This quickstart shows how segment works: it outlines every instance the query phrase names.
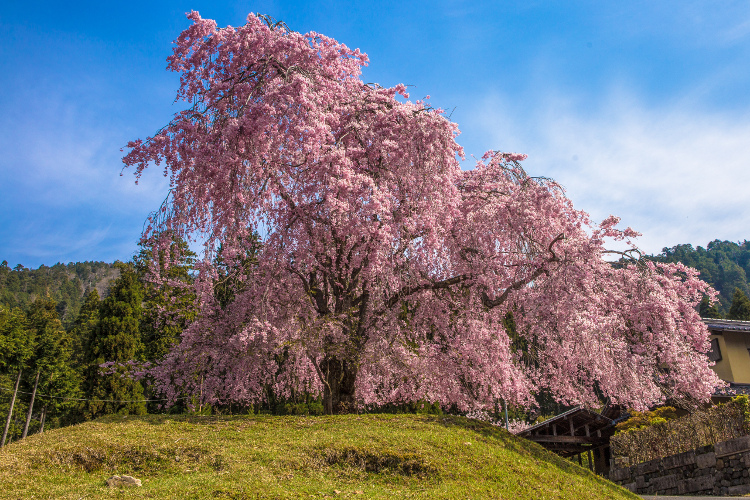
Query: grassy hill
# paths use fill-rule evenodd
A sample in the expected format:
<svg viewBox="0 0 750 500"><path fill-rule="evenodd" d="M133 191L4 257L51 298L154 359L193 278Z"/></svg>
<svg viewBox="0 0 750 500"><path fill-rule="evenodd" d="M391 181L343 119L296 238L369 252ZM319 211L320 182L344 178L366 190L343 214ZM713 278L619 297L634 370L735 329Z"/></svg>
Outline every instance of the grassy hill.
<svg viewBox="0 0 750 500"><path fill-rule="evenodd" d="M214 498L237 499L266 498L395 498L614 499L638 497L539 447L487 424L458 417L406 415L359 415L320 417L235 416L225 417L151 415L143 417L110 417L29 437L0 449L0 498L53 498L57 499L104 498ZM104 481L113 474L129 474L142 480L143 487L110 491Z"/></svg>

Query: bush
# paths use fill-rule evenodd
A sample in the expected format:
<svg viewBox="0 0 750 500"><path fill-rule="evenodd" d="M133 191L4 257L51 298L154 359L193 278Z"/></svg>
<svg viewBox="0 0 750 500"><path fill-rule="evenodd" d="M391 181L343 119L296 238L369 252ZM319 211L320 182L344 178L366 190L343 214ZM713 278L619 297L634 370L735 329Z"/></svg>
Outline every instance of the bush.
<svg viewBox="0 0 750 500"><path fill-rule="evenodd" d="M304 402L300 403L289 403L284 406L284 414L289 415L323 415L324 409L321 401L312 401L308 403Z"/></svg>
<svg viewBox="0 0 750 500"><path fill-rule="evenodd" d="M619 432L610 439L613 457L627 457L631 465L676 454L750 434L750 403L746 395L736 397L727 404L722 404L706 409L701 409L685 417L669 420L663 415L652 415L649 419L650 424L646 426L632 426Z"/></svg>
<svg viewBox="0 0 750 500"><path fill-rule="evenodd" d="M677 418L677 413L675 408L670 406L664 406L656 409L652 411L640 412L635 411L631 412L631 418L616 425L616 433L627 431L642 429L659 423L663 423Z"/></svg>

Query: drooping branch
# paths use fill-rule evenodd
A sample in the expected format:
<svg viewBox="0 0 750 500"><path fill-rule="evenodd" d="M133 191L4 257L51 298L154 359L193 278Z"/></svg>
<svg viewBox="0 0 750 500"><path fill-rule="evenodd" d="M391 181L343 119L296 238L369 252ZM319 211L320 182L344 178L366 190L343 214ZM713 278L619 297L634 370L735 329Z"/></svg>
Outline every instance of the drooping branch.
<svg viewBox="0 0 750 500"><path fill-rule="evenodd" d="M540 266L537 270L527 277L517 281L505 289L505 291L496 299L490 299L486 292L482 292L482 302L485 307L491 309L504 303L507 298L512 291L516 291L520 289L533 281L543 274L548 273L547 265L554 262L559 262L559 258L555 253L553 249L553 245L564 238L564 234L560 234L551 241L547 250L552 256L545 261L544 265Z"/></svg>
<svg viewBox="0 0 750 500"><path fill-rule="evenodd" d="M638 262L642 256L642 252L636 248L632 248L625 251L609 250L603 250L602 253L605 254L611 254L620 255L621 257L631 261L632 262Z"/></svg>

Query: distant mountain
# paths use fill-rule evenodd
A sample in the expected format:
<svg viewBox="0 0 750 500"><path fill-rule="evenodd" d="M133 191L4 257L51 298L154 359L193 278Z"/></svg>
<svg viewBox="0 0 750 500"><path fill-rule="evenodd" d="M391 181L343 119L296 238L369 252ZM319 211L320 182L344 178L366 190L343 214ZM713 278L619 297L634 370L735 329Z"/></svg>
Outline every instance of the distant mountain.
<svg viewBox="0 0 750 500"><path fill-rule="evenodd" d="M20 264L13 268L8 267L7 260L0 263L0 304L12 307L20 307L26 309L38 296L48 296L57 302L57 310L61 320L67 325L76 318L84 297L89 290L96 289L101 297L106 295L110 281L117 278L119 271L110 263L89 261L65 264L59 263L50 267L43 265L36 269L26 268Z"/></svg>
<svg viewBox="0 0 750 500"><path fill-rule="evenodd" d="M746 240L740 243L726 241L714 240L708 244L706 248L699 246L695 249L689 244L678 245L671 248L664 248L660 254L646 257L651 260L661 262L679 262L699 270L701 279L707 282L720 292L719 301L720 299L719 310L722 316L726 316L730 308L735 288L739 288L745 295L750 295L750 287L748 283L748 275L750 275L750 242Z"/></svg>

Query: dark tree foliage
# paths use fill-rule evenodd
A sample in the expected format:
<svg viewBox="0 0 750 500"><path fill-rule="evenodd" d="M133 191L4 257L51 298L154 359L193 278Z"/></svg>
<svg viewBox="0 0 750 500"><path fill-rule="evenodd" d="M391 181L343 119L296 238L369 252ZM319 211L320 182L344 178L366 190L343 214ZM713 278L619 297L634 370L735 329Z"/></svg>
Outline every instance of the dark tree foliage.
<svg viewBox="0 0 750 500"><path fill-rule="evenodd" d="M112 285L109 295L102 301L96 327L91 331L85 347L84 385L86 396L93 400L85 402L82 411L84 418L93 418L110 413L129 414L144 414L146 410L141 382L122 375L127 371L122 365L137 359L142 354L143 348L140 336L140 324L142 317L143 288L133 264L117 262L115 266L119 269L120 275ZM101 367L107 362L114 362L119 364L109 368Z"/></svg>
<svg viewBox="0 0 750 500"><path fill-rule="evenodd" d="M193 281L192 275L196 254L190 250L186 242L180 239L173 242L168 249L159 250L158 269L150 267L156 262L152 257L154 249L144 244L134 260L136 271L144 289L143 315L140 328L144 351L144 358L149 361L157 361L164 357L178 340L181 333L188 324L194 320L197 309L195 302L195 293L191 285Z"/></svg>
<svg viewBox="0 0 750 500"><path fill-rule="evenodd" d="M258 233L253 233L244 243L244 255L235 262L231 263L226 262L221 256L223 252L223 247L220 247L215 259L214 264L220 277L214 289L214 293L223 310L234 300L235 296L245 288L247 282L242 278L250 274L251 269L258 265L258 261L257 256L261 248L260 239Z"/></svg>
<svg viewBox="0 0 750 500"><path fill-rule="evenodd" d="M739 289L746 295L750 294L750 288L747 277L750 273L750 241L745 241L738 243L727 241L714 240L708 244L706 248L700 247L694 248L689 244L678 245L671 248L664 248L660 254L646 258L660 262L680 262L700 271L702 279L710 284L720 292L718 310L723 317L728 314L735 288Z"/></svg>
<svg viewBox="0 0 750 500"><path fill-rule="evenodd" d="M86 362L86 348L89 341L98 326L99 320L99 310L101 306L100 296L95 288L86 294L84 301L74 322L71 329L71 335L73 339L73 353L76 365L82 372Z"/></svg>
<svg viewBox="0 0 750 500"><path fill-rule="evenodd" d="M744 293L737 287L734 292L731 306L727 318L735 320L750 321L750 300L745 293Z"/></svg>
<svg viewBox="0 0 750 500"><path fill-rule="evenodd" d="M11 269L6 260L0 263L0 304L12 307L19 307L25 310L39 297L48 297L56 302L56 310L59 317L68 328L77 316L87 290L100 286L103 290L104 282L113 277L114 265L103 262L85 262L64 264L59 263L50 267L42 265L37 270L26 268L20 264Z"/></svg>
<svg viewBox="0 0 750 500"><path fill-rule="evenodd" d="M72 361L71 337L64 329L57 313L57 303L46 297L36 299L25 311L20 308L11 308L0 305L0 387L7 389L13 387L19 370L23 371L20 393L16 401L10 431L11 440L21 436L30 398L29 394L33 389L36 373L40 373L37 396L30 428L33 433L39 428L40 408L47 407L47 427L55 427L70 422L71 411L76 405L76 401L62 398L75 398L79 396L80 379ZM0 402L0 414L8 415L10 395L5 390ZM49 398L50 393L59 398Z"/></svg>
<svg viewBox="0 0 750 500"><path fill-rule="evenodd" d="M24 311L19 308L12 308L0 304L0 374L16 373L19 368L24 368L34 351L34 335Z"/></svg>
<svg viewBox="0 0 750 500"><path fill-rule="evenodd" d="M33 354L34 348L34 334L28 323L28 319L24 311L19 308L11 308L0 304L0 386L4 389L0 394L0 409L1 425L5 425L5 419L10 407L11 391L14 386L19 369L26 368L29 360ZM17 420L12 420L10 430L10 440L14 439L21 432ZM20 415L25 409L23 400L17 403L16 415Z"/></svg>
<svg viewBox="0 0 750 500"><path fill-rule="evenodd" d="M718 309L717 303L710 304L708 296L704 296L699 306L699 313L702 318L713 318L717 319L722 317Z"/></svg>
<svg viewBox="0 0 750 500"><path fill-rule="evenodd" d="M67 421L70 413L78 404L75 400L61 398L80 398L80 374L74 365L74 360L72 348L74 344L72 336L64 329L57 312L57 304L49 298L38 298L30 307L28 313L28 322L35 338L33 355L29 361L25 374L24 381L27 393L32 390L36 371L40 373L38 391L43 394L55 395L59 398L39 398L38 404L47 406L47 420L51 425L56 426Z"/></svg>

